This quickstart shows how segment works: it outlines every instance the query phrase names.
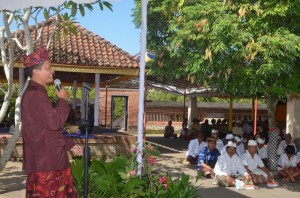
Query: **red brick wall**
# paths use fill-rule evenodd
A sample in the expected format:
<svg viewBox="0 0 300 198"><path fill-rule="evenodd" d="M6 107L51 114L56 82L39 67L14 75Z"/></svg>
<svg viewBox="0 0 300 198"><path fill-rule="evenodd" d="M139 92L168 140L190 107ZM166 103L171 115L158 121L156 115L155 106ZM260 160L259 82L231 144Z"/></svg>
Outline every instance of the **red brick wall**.
<svg viewBox="0 0 300 198"><path fill-rule="evenodd" d="M107 95L107 107L106 124L109 128L110 127L111 119L111 102L112 96L127 96L128 98L128 131L131 131L136 129L138 121L138 101L139 95L138 90L126 89L116 89L108 88ZM100 92L100 96L99 94L100 100L99 123L103 125L104 125L105 121L105 107L106 93L105 89L101 89Z"/></svg>

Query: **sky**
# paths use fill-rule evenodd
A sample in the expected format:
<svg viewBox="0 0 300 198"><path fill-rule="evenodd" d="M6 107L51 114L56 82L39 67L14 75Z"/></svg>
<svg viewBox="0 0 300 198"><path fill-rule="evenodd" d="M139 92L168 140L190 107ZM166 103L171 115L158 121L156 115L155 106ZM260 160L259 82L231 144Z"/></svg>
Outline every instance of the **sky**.
<svg viewBox="0 0 300 198"><path fill-rule="evenodd" d="M78 11L76 21L79 22L79 25L94 33L115 45L125 51L132 55L138 54L140 50L140 38L141 30L136 28L132 21L134 19L131 17L132 13L131 9L135 8L134 0L106 0L112 4L113 12L105 7L103 11L101 11L98 5L95 5L93 11L86 10L85 16L82 18ZM1 16L0 24L1 28L3 25L2 18ZM14 30L16 26L12 25L11 30ZM43 16L41 16L41 20L44 20Z"/></svg>
<svg viewBox="0 0 300 198"><path fill-rule="evenodd" d="M122 49L132 55L136 55L140 50L140 38L141 30L136 28L132 21L134 19L131 17L132 13L131 9L135 7L134 0L113 0L109 1L113 6L113 13L105 7L102 12L97 5L92 12L88 11L84 17L77 17L77 21L80 25L84 27L90 31L96 34Z"/></svg>

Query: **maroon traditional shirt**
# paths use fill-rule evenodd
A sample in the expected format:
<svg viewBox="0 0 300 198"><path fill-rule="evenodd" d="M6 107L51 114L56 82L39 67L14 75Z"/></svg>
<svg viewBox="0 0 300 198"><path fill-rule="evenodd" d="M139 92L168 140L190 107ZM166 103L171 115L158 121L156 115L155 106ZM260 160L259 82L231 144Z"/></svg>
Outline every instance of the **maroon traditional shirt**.
<svg viewBox="0 0 300 198"><path fill-rule="evenodd" d="M28 86L22 97L21 106L22 129L23 141L23 167L25 171L29 173L34 172L40 172L65 169L70 165L67 154L67 150L71 149L75 144L71 139L65 138L62 132L62 129L67 118L70 110L65 99L59 99L58 103L54 108L51 102L44 87L34 81L30 81Z"/></svg>

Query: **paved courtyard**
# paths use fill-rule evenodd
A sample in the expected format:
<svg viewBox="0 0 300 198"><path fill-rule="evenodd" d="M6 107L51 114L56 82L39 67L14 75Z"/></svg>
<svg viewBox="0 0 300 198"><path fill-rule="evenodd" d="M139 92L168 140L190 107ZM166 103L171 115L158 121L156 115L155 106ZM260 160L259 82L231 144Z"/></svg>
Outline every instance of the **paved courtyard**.
<svg viewBox="0 0 300 198"><path fill-rule="evenodd" d="M148 135L147 140L159 146L159 150L161 151L161 155L156 164L159 166L160 171L167 171L175 178L179 176L183 173L190 175L192 183L196 186L199 197L206 198L213 198L217 197L228 198L245 198L249 197L258 198L300 198L300 183L278 183L280 184L278 188L270 188L265 185L260 185L256 190L237 190L234 188L222 188L212 184L212 179L205 179L199 180L196 184L195 179L196 173L195 166L184 165L183 162L187 148L189 142L181 139L165 139L160 135L154 135L156 136ZM23 171L21 170L22 164L21 162L8 162L6 168L0 172L0 198L20 198L25 196L25 181L26 177Z"/></svg>

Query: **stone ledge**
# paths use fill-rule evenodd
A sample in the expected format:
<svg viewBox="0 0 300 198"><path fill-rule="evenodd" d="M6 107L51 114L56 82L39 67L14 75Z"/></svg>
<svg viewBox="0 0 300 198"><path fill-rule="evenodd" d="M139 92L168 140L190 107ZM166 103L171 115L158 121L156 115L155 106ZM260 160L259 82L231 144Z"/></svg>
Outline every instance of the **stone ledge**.
<svg viewBox="0 0 300 198"><path fill-rule="evenodd" d="M120 133L117 134L115 133L110 134L106 133L107 134L95 134L95 138L89 140L90 153L92 158L107 157L117 155L127 155L131 145L136 143L137 139L136 137L131 135ZM11 156L11 159L22 159L23 157L23 144L22 137L20 137L17 142L14 150ZM1 157L7 144L11 136L10 134L0 134L0 155ZM75 142L83 147L85 143L85 139L77 138L72 138ZM70 158L74 156L69 155Z"/></svg>

